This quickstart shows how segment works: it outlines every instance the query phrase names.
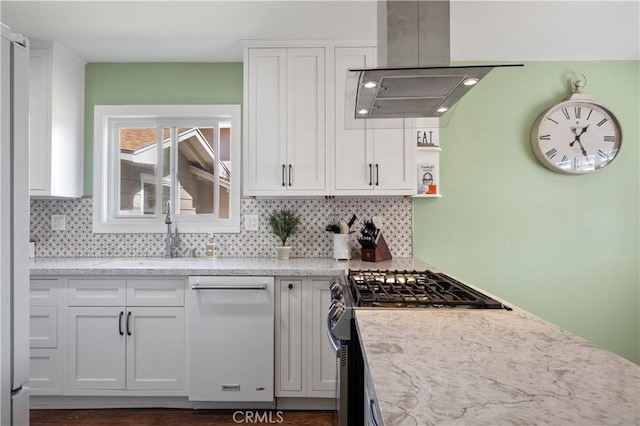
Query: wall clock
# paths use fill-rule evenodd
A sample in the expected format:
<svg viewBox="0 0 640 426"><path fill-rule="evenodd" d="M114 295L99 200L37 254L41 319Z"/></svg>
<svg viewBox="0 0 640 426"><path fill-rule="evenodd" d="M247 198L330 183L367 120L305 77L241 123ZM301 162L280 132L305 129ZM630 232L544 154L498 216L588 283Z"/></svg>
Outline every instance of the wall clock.
<svg viewBox="0 0 640 426"><path fill-rule="evenodd" d="M602 169L609 165L616 157L620 150L622 142L622 131L619 122L614 114L607 108L582 92L586 79L571 79L573 93L568 99L553 106L541 114L534 123L531 133L531 143L533 152L542 165L557 173L577 175L594 172Z"/></svg>

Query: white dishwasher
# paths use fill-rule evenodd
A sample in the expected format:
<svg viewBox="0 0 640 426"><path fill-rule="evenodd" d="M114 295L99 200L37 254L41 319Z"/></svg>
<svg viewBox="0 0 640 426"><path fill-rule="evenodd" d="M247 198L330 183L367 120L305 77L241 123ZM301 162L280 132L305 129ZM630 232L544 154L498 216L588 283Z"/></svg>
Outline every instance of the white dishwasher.
<svg viewBox="0 0 640 426"><path fill-rule="evenodd" d="M194 276L189 278L189 401L219 401L259 402L274 401L274 277L231 276Z"/></svg>

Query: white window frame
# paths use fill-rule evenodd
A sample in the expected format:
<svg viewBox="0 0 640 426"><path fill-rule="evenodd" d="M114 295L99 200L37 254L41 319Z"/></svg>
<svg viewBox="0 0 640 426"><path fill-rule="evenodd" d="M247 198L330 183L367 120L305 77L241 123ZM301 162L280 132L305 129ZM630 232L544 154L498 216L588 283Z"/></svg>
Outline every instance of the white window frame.
<svg viewBox="0 0 640 426"><path fill-rule="evenodd" d="M162 200L157 200L156 214L135 216L119 215L116 210L119 205L119 181L120 147L110 143L110 134L116 126L130 122L134 125L144 124L154 128L160 124L165 127L192 124L201 126L214 125L218 134L220 125L224 127L231 125L230 155L233 166L230 188L229 218L221 218L216 214L183 215L173 214L173 224L182 233L240 233L241 163L241 105L99 105L94 107L94 162L93 185L94 190L93 213L93 233L166 233L165 216L161 204ZM162 165L162 149L158 149L158 166ZM160 188L162 184L161 173L157 173L156 183ZM219 202L218 189L215 185L215 203ZM215 144L219 144L218 137Z"/></svg>

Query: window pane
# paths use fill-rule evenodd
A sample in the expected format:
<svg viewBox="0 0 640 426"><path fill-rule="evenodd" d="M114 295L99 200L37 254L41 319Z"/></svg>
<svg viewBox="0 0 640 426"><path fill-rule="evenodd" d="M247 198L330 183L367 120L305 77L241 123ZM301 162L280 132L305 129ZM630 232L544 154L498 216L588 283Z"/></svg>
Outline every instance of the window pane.
<svg viewBox="0 0 640 426"><path fill-rule="evenodd" d="M219 169L219 218L229 219L230 215L230 205L231 171L231 159L230 155L231 149L231 127L221 127L219 136L220 142Z"/></svg>
<svg viewBox="0 0 640 426"><path fill-rule="evenodd" d="M171 128L163 128L163 154L162 199L162 203L163 213L166 213L165 209L166 203L170 199L171 177ZM173 212L177 212L179 211L174 204L172 207Z"/></svg>
<svg viewBox="0 0 640 426"><path fill-rule="evenodd" d="M118 212L121 215L152 215L156 213L156 172L157 158L156 137L157 133L156 128L119 128L120 163L120 196Z"/></svg>
<svg viewBox="0 0 640 426"><path fill-rule="evenodd" d="M177 161L177 182L179 206L175 211L182 215L213 214L217 195L220 203L219 218L229 218L229 152L230 146L229 129L226 129L226 136L221 137L220 148L221 154L217 156L216 151L217 128L212 127L177 127ZM218 191L215 190L217 179Z"/></svg>

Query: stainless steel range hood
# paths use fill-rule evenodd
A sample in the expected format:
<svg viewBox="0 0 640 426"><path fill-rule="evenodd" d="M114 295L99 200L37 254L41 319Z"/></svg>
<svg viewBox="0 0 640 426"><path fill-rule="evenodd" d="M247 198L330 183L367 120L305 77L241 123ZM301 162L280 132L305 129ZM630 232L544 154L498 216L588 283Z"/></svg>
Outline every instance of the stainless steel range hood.
<svg viewBox="0 0 640 426"><path fill-rule="evenodd" d="M383 0L378 2L378 62L381 67L349 69L358 74L351 79L357 83L354 118L391 118L440 117L495 67L523 66L519 64L502 64L463 66L450 66L450 15L449 0L435 1L414 0L408 1Z"/></svg>

